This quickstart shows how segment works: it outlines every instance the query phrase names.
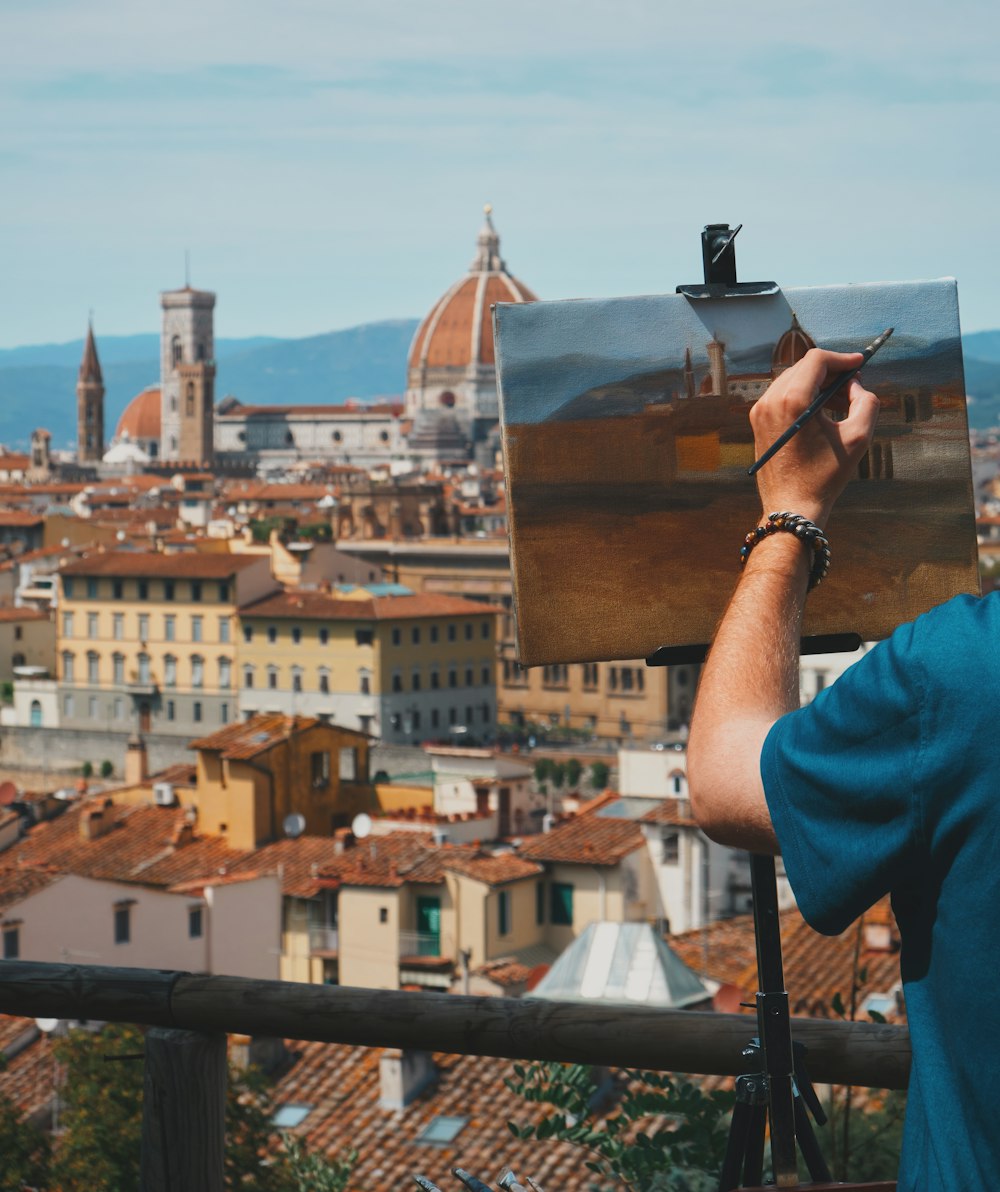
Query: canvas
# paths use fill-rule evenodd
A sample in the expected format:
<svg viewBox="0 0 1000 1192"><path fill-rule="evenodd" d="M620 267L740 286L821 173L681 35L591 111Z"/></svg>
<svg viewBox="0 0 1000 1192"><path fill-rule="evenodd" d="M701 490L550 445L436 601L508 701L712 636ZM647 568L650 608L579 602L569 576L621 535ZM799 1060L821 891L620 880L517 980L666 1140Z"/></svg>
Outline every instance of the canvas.
<svg viewBox="0 0 1000 1192"><path fill-rule="evenodd" d="M853 633L872 641L957 592L979 592L970 460L956 283L947 280L819 287L748 298L691 300L681 295L497 305L494 320L519 658L522 665L640 658L660 649L708 642L739 576L739 547L761 513L754 480L746 473L755 456L748 412L773 378L813 347L857 351L889 325L896 333L864 370L863 381L880 396L881 410L873 446L837 505L828 528L833 560L829 577L808 597L806 635Z"/></svg>

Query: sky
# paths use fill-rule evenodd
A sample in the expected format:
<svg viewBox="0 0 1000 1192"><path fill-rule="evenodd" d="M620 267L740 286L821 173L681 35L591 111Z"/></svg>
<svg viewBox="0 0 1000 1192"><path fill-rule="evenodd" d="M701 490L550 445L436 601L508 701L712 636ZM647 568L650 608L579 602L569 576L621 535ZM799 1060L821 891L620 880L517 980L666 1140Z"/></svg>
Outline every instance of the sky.
<svg viewBox="0 0 1000 1192"><path fill-rule="evenodd" d="M544 299L658 293L701 279L700 230L708 222L743 223L736 252L740 280L776 280L783 286L955 276L965 331L1000 328L993 215L1000 192L1000 70L996 63L1000 7L983 1L742 0L511 0L492 6L469 0L171 0L0 0L0 347L67 341L82 336L91 310L97 336L159 330L159 291L184 285L187 252L192 285L217 292L215 335L299 337L386 318L422 316L471 263L484 203L491 203L508 268Z"/></svg>

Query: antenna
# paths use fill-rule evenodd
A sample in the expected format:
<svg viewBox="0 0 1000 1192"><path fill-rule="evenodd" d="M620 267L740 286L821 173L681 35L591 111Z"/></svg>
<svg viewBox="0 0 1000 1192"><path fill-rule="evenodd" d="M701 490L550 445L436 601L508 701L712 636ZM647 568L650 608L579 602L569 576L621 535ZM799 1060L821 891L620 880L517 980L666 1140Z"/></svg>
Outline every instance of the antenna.
<svg viewBox="0 0 1000 1192"><path fill-rule="evenodd" d="M185 248L184 258L185 256L185 288L190 288L190 251Z"/></svg>

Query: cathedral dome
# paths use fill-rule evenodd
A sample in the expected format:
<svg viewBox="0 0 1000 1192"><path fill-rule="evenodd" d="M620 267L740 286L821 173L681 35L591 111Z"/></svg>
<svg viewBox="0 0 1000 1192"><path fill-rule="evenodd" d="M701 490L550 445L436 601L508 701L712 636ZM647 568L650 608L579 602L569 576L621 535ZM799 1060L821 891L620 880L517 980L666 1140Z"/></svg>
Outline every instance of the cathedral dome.
<svg viewBox="0 0 1000 1192"><path fill-rule="evenodd" d="M806 353L816 345L809 335L803 330L798 322L797 317L793 314L792 325L780 338L772 354L772 371L777 372L789 367L804 357Z"/></svg>
<svg viewBox="0 0 1000 1192"><path fill-rule="evenodd" d="M491 221L491 208L487 205L484 224L477 239L477 252L467 274L452 286L435 305L417 330L410 350L408 367L411 379L427 370L466 368L477 365L491 367L495 365L491 307L496 302L529 302L537 300L534 293L509 273L499 251L499 237Z"/></svg>
<svg viewBox="0 0 1000 1192"><path fill-rule="evenodd" d="M133 442L158 441L161 435L161 391L159 386L151 386L144 390L131 400L119 418L115 433L115 439L121 439L127 435Z"/></svg>

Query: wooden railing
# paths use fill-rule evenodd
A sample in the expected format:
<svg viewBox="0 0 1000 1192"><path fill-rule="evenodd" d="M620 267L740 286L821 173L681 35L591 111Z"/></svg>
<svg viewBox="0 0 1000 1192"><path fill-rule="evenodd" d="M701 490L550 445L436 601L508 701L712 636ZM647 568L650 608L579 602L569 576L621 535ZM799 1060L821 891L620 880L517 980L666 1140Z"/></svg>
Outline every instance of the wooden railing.
<svg viewBox="0 0 1000 1192"><path fill-rule="evenodd" d="M157 1028L147 1034L141 1192L180 1187L215 1192L222 1187L222 1103L225 1087L225 1033L533 1060L545 1060L686 1073L734 1075L743 1070L741 1051L757 1028L752 1016L651 1009L646 1007L373 990L144 969L0 961L0 1014L136 1023ZM810 1076L818 1083L905 1088L909 1072L910 1040L905 1027L793 1018L792 1035L806 1046Z"/></svg>

